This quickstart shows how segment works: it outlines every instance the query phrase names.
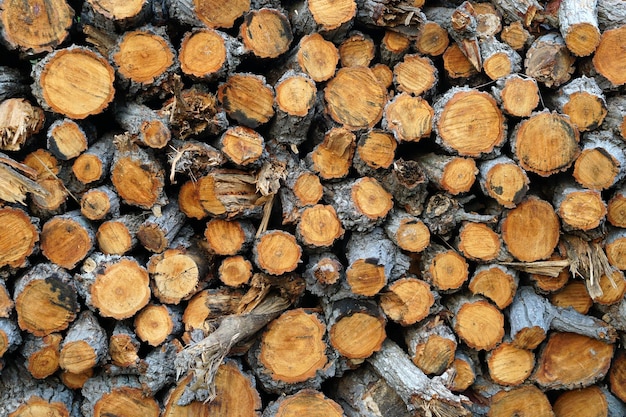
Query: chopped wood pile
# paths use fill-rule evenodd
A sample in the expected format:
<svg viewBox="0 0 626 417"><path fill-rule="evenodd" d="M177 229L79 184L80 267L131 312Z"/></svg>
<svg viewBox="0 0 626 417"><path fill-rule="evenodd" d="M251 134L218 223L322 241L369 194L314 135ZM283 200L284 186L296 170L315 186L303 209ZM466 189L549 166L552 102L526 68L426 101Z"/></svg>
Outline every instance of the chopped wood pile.
<svg viewBox="0 0 626 417"><path fill-rule="evenodd" d="M109 0L0 0L0 416L279 416L314 415L355 417L452 416L626 416L626 153L626 2L622 0L493 0L489 2L422 0Z"/></svg>

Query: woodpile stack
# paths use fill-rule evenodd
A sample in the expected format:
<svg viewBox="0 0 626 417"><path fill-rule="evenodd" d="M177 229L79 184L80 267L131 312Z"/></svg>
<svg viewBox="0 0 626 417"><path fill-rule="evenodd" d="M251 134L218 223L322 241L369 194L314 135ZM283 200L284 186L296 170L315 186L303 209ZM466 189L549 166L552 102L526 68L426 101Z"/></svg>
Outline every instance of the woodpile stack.
<svg viewBox="0 0 626 417"><path fill-rule="evenodd" d="M361 417L442 416L626 416L626 181L626 0L494 0L482 3L406 0L126 0L1 0L0 5L0 416L283 416L310 415Z"/></svg>

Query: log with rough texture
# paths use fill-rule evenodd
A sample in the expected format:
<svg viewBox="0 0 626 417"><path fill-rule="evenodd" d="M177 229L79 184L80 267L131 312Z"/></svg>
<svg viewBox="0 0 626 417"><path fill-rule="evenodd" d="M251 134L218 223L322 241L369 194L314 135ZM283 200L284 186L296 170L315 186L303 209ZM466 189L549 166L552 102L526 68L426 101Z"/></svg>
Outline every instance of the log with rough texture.
<svg viewBox="0 0 626 417"><path fill-rule="evenodd" d="M119 197L109 185L103 185L102 186L93 188L84 193L80 201L80 206L81 214L86 218L93 221L105 220L113 217L118 218L120 214L120 204Z"/></svg>
<svg viewBox="0 0 626 417"><path fill-rule="evenodd" d="M262 417L283 417L303 415L310 416L317 416L340 417L344 415L341 406L334 401L326 397L322 392L309 389L304 389L292 395L279 397L277 400L269 404L263 412Z"/></svg>
<svg viewBox="0 0 626 417"><path fill-rule="evenodd" d="M452 321L452 326L456 335L471 348L479 350L492 350L497 344L501 342L504 336L504 316L497 308L484 298L480 296L468 296L463 294L459 294L448 299L447 306L454 314Z"/></svg>
<svg viewBox="0 0 626 417"><path fill-rule="evenodd" d="M540 95L539 88L536 81L532 78L523 77L518 74L512 74L496 81L496 83L492 88L493 95L500 104L502 111L509 115L520 117L528 117L537 106L540 100Z"/></svg>
<svg viewBox="0 0 626 417"><path fill-rule="evenodd" d="M143 215L127 214L114 219L103 222L98 228L96 234L96 238L99 250L104 254L113 255L123 255L132 250L137 245L138 241L136 234L139 227L143 221Z"/></svg>
<svg viewBox="0 0 626 417"><path fill-rule="evenodd" d="M177 333L182 326L182 309L162 304L149 304L136 314L134 318L134 322L135 332L140 340L154 347L158 346L165 342L173 333Z"/></svg>
<svg viewBox="0 0 626 417"><path fill-rule="evenodd" d="M560 3L558 14L559 18L559 28L569 50L576 56L587 56L592 54L596 49L600 41L600 31L598 27L597 11L596 7L597 1L593 0L565 0Z"/></svg>
<svg viewBox="0 0 626 417"><path fill-rule="evenodd" d="M303 388L319 388L323 380L335 373L327 342L326 324L321 316L313 311L302 309L293 309L284 313L269 324L258 342L248 353L248 360L253 364L253 368L262 387L269 392L277 392L292 393Z"/></svg>
<svg viewBox="0 0 626 417"><path fill-rule="evenodd" d="M307 161L310 160L310 169L314 172L318 174L321 179L325 180L340 179L347 176L351 167L356 145L356 136L348 129L344 127L337 127L331 129L324 134L323 141L313 149L313 150L307 157Z"/></svg>
<svg viewBox="0 0 626 417"><path fill-rule="evenodd" d="M89 311L84 311L72 325L65 336L61 345L59 360L59 365L64 370L76 374L86 371L103 363L108 353L108 341L105 330L100 325L95 315Z"/></svg>
<svg viewBox="0 0 626 417"><path fill-rule="evenodd" d="M245 48L249 50L256 56L260 58L275 58L288 51L293 37L288 18L280 10L265 8L251 11L245 15L244 21L239 30Z"/></svg>
<svg viewBox="0 0 626 417"><path fill-rule="evenodd" d="M504 117L492 95L470 88L453 88L435 102L433 106L435 113L435 120L434 124L437 135L437 142L446 150L464 156L476 157L494 154L504 142L507 135L504 121Z"/></svg>
<svg viewBox="0 0 626 417"><path fill-rule="evenodd" d="M419 322L430 314L435 304L435 295L427 282L414 278L409 277L396 280L380 293L380 304L387 317L391 320L404 326L408 326Z"/></svg>
<svg viewBox="0 0 626 417"><path fill-rule="evenodd" d="M467 281L469 268L466 259L460 254L454 250L450 249L438 244L433 243L425 249L420 262L420 268L424 279L432 285L436 289L442 291L453 292L460 289L463 284Z"/></svg>
<svg viewBox="0 0 626 417"><path fill-rule="evenodd" d="M547 202L536 197L528 197L507 213L505 215L501 225L501 234L509 252L517 259L524 262L531 262L548 258L553 252L558 242L560 226L558 218L552 206Z"/></svg>
<svg viewBox="0 0 626 417"><path fill-rule="evenodd" d="M47 135L47 148L58 158L62 160L70 160L76 158L86 150L95 136L95 129L92 125L86 124L80 124L70 119L65 118L57 120L48 128Z"/></svg>
<svg viewBox="0 0 626 417"><path fill-rule="evenodd" d="M562 222L562 227L564 231L580 230L585 231L590 231L602 225L607 212L606 207L599 191L587 189L566 181L561 181L553 193L553 205Z"/></svg>
<svg viewBox="0 0 626 417"><path fill-rule="evenodd" d="M54 332L65 330L74 320L79 309L77 294L71 275L63 269L51 263L39 263L30 269L15 282L14 292L15 308L17 315L17 321L21 329L29 332L36 336L44 336Z"/></svg>
<svg viewBox="0 0 626 417"><path fill-rule="evenodd" d="M508 307L513 301L518 285L519 280L517 271L501 265L495 265L491 264L477 267L474 272L467 288L475 295L482 295L489 299L493 302L501 309Z"/></svg>
<svg viewBox="0 0 626 417"><path fill-rule="evenodd" d="M128 30L144 23L151 13L151 3L146 0L132 0L127 2L121 3L114 1L108 1L86 0L81 11L80 17L83 22L112 33L112 32Z"/></svg>
<svg viewBox="0 0 626 417"><path fill-rule="evenodd" d="M546 395L539 389L533 385L529 385L509 390L501 390L491 397L490 409L487 416L492 417L518 416L523 417L554 417L552 407Z"/></svg>
<svg viewBox="0 0 626 417"><path fill-rule="evenodd" d="M105 137L91 145L87 150L77 157L72 165L72 172L78 181L84 184L88 184L97 183L108 176L110 167L113 159L113 141L111 137Z"/></svg>
<svg viewBox="0 0 626 417"><path fill-rule="evenodd" d="M383 115L382 128L392 133L398 142L418 142L423 138L429 137L431 133L434 113L433 109L429 103L421 97L415 97L405 92L399 94L389 101L385 107Z"/></svg>
<svg viewBox="0 0 626 417"><path fill-rule="evenodd" d="M626 83L626 60L622 54L614 54L615 48L621 48L624 43L624 36L626 36L626 24L617 28L605 31L600 38L600 42L593 57L593 64L595 69L614 86L619 86Z"/></svg>
<svg viewBox="0 0 626 417"><path fill-rule="evenodd" d="M324 249L329 248L339 239L343 236L344 230L333 206L318 204L303 209L296 230L296 236L301 243L307 247Z"/></svg>
<svg viewBox="0 0 626 417"><path fill-rule="evenodd" d="M563 39L559 34L552 32L537 38L532 44L527 51L524 63L524 70L525 74L548 87L557 87L569 81L574 68L574 59L567 48Z"/></svg>
<svg viewBox="0 0 626 417"><path fill-rule="evenodd" d="M167 205L161 208L157 214L153 214L144 221L139 227L137 231L137 238L143 247L152 252L159 253L170 247L183 225L184 215L180 210L176 201L172 201Z"/></svg>
<svg viewBox="0 0 626 417"><path fill-rule="evenodd" d="M115 76L113 68L103 57L89 49L82 47L75 46L64 49L59 49L48 55L33 68L34 76L36 81L33 85L33 92L44 109L58 113L74 119L83 119L91 115L102 113L112 100L115 92L113 84ZM66 80L66 74L72 74L72 81Z"/></svg>
<svg viewBox="0 0 626 417"><path fill-rule="evenodd" d="M44 379L54 374L59 368L60 346L63 339L61 333L52 333L42 337L28 335L24 338L24 342L20 348L20 354L25 360L24 364L33 377L39 379Z"/></svg>
<svg viewBox="0 0 626 417"><path fill-rule="evenodd" d="M301 261L302 249L293 235L287 232L279 230L270 230L260 235L254 243L253 250L254 262L259 268L268 273L274 275L280 275L295 270Z"/></svg>
<svg viewBox="0 0 626 417"><path fill-rule="evenodd" d="M41 235L41 249L44 256L52 262L66 269L72 269L90 253L94 249L95 237L95 232L92 226L81 214L79 210L75 210L61 215L54 216L43 225Z"/></svg>
<svg viewBox="0 0 626 417"><path fill-rule="evenodd" d="M21 149L27 140L40 131L43 126L45 120L45 116L43 110L37 106L33 106L28 100L21 98L11 98L0 102L0 149L8 151L17 151Z"/></svg>
<svg viewBox="0 0 626 417"><path fill-rule="evenodd" d="M171 134L168 121L154 110L145 105L134 102L127 102L122 104L118 104L114 106L114 111L116 120L123 129L139 139L142 145L155 149L162 149L168 144L171 138Z"/></svg>
<svg viewBox="0 0 626 417"><path fill-rule="evenodd" d="M595 385L590 387L578 390L572 390L564 392L554 402L553 409L557 417L572 417L577 416L584 417L601 415L605 415L609 417L625 415L626 411L626 406L609 392L607 388Z"/></svg>
<svg viewBox="0 0 626 417"><path fill-rule="evenodd" d="M28 258L33 252L40 237L36 221L20 208L4 207L0 209L0 267L10 266L16 268L21 267L26 265Z"/></svg>
<svg viewBox="0 0 626 417"><path fill-rule="evenodd" d="M510 342L504 342L488 353L486 358L489 372L489 376L492 381L503 386L516 386L520 385L530 376L535 365L535 357L532 351L519 348Z"/></svg>
<svg viewBox="0 0 626 417"><path fill-rule="evenodd" d="M614 351L614 345L584 336L571 333L553 333L542 350L537 361L537 367L531 379L544 389L569 389L587 387L604 377L608 371Z"/></svg>
<svg viewBox="0 0 626 417"><path fill-rule="evenodd" d="M239 64L244 51L243 46L240 42L231 36L223 32L208 28L196 28L186 33L181 42L178 57L180 62L181 70L186 75L196 79L211 81L218 79L235 70Z"/></svg>
<svg viewBox="0 0 626 417"><path fill-rule="evenodd" d="M387 101L387 95L385 90L377 81L372 71L365 67L341 68L327 84L324 90L324 95L326 110L333 120L351 130L356 130L373 127L381 119L384 107ZM359 101L353 100L356 96L360 97Z"/></svg>
<svg viewBox="0 0 626 417"><path fill-rule="evenodd" d="M614 185L626 176L626 157L624 153L624 144L622 140L617 138L609 131L602 130L588 133L583 139L581 152L574 164L574 168L572 175L576 182L586 188L599 191L607 189Z"/></svg>
<svg viewBox="0 0 626 417"><path fill-rule="evenodd" d="M248 127L255 128L268 122L274 115L274 106L275 94L274 90L267 82L264 76L248 73L238 73L230 76L226 80L218 89L218 98L229 117L241 124Z"/></svg>
<svg viewBox="0 0 626 417"><path fill-rule="evenodd" d="M172 304L178 304L182 301L191 297L206 278L209 267L209 260L204 252L193 246L188 248L182 248L168 249L161 253L152 255L149 260L146 267L151 279L151 286L153 295L163 303Z"/></svg>
<svg viewBox="0 0 626 417"><path fill-rule="evenodd" d="M87 380L81 390L81 393L84 399L80 409L85 417L102 417L113 415L124 417L138 416L153 417L159 416L160 410L158 403L154 398L144 396L141 385L136 376L127 375L115 376L109 376L102 373Z"/></svg>
<svg viewBox="0 0 626 417"><path fill-rule="evenodd" d="M529 188L530 181L525 171L511 159L506 156L501 156L497 158L481 162L478 167L479 171L478 181L485 195L493 198L501 205L506 208L514 208L516 204L521 202Z"/></svg>
<svg viewBox="0 0 626 417"><path fill-rule="evenodd" d="M434 374L439 375L451 366L454 359L457 346L457 342L456 337L450 328L446 325L441 316L435 315L419 323L418 325L407 328L404 333L404 337L407 344L409 354L414 364L420 368L425 374L430 375Z"/></svg>
<svg viewBox="0 0 626 417"><path fill-rule="evenodd" d="M511 135L510 142L513 154L522 168L544 177L566 170L572 165L580 153L579 143L580 139L579 130L567 116L554 112L546 111L535 113L517 125Z"/></svg>
<svg viewBox="0 0 626 417"><path fill-rule="evenodd" d="M52 51L68 38L74 15L74 9L64 0L31 0L26 2L12 1L3 1L2 9L0 9L1 33L3 43L11 49L16 49L27 55L36 55Z"/></svg>
<svg viewBox="0 0 626 417"><path fill-rule="evenodd" d="M388 237L401 249L410 252L418 253L426 249L430 243L430 232L427 227L418 217L410 215L404 211L396 209L390 215L384 226L385 231Z"/></svg>
<svg viewBox="0 0 626 417"><path fill-rule="evenodd" d="M131 317L147 304L150 298L149 276L147 270L143 267L133 258L95 253L84 262L80 272L75 276L79 292L88 306L98 310L100 316L113 318L119 320Z"/></svg>
<svg viewBox="0 0 626 417"><path fill-rule="evenodd" d="M317 89L315 83L311 77L303 72L288 71L275 83L276 116L270 128L270 136L281 143L292 144L298 146L307 140L307 133L313 119L315 111L315 102L317 93Z"/></svg>
<svg viewBox="0 0 626 417"><path fill-rule="evenodd" d="M470 412L462 405L468 400L464 397L455 395L450 392L440 380L430 379L412 363L407 354L392 341L388 340L383 343L381 351L368 358L368 362L374 369L389 385L403 401L410 415L417 413L428 413L433 412L443 417L454 417L469 416Z"/></svg>

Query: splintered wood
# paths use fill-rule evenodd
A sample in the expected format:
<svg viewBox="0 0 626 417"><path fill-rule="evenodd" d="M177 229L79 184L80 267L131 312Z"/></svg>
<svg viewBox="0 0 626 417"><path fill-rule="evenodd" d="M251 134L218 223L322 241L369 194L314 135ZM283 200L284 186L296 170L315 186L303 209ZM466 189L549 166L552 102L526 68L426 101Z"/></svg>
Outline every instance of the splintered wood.
<svg viewBox="0 0 626 417"><path fill-rule="evenodd" d="M625 416L626 407L626 0L487 0L483 2L431 0L0 0L0 416L217 416L274 417L313 416L378 417Z"/></svg>

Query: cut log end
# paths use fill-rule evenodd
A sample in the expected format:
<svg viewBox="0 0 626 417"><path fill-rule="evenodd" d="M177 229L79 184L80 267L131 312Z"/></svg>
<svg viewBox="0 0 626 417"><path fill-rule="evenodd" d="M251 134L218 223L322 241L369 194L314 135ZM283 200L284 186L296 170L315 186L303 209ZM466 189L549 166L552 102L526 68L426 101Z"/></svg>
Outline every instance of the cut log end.
<svg viewBox="0 0 626 417"><path fill-rule="evenodd" d="M394 282L389 286L388 290L381 293L381 306L386 315L392 320L406 326L416 323L427 317L435 301L433 294L428 283L414 278L404 278Z"/></svg>
<svg viewBox="0 0 626 417"><path fill-rule="evenodd" d="M266 232L259 237L254 246L255 261L258 267L270 274L275 275L279 275L295 270L301 260L302 250L298 244L294 236L286 232L276 230Z"/></svg>
<svg viewBox="0 0 626 417"><path fill-rule="evenodd" d="M56 51L50 58L45 60L45 64L38 79L41 86L43 99L48 106L54 111L74 119L82 119L103 112L113 98L115 90L113 85L114 77L114 71L107 61L96 53L84 48L70 48ZM70 84L66 78L66 74L78 74Z"/></svg>

